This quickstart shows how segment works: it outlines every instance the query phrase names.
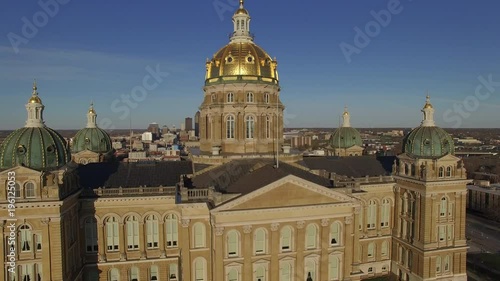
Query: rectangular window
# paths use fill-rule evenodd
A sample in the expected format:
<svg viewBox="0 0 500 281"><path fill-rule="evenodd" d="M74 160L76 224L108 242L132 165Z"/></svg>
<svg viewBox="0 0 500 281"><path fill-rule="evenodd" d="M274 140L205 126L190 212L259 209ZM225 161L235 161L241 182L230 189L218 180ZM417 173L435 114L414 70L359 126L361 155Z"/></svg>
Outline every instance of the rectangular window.
<svg viewBox="0 0 500 281"><path fill-rule="evenodd" d="M177 280L177 276L178 274L177 269L178 271L178 265L176 264L170 264L169 267L169 280Z"/></svg>
<svg viewBox="0 0 500 281"><path fill-rule="evenodd" d="M446 226L439 226L438 229L438 237L440 242L445 241L446 237Z"/></svg>
<svg viewBox="0 0 500 281"><path fill-rule="evenodd" d="M454 233L453 225L448 225L447 230L447 237L448 241L453 240L453 235L454 237L453 233Z"/></svg>

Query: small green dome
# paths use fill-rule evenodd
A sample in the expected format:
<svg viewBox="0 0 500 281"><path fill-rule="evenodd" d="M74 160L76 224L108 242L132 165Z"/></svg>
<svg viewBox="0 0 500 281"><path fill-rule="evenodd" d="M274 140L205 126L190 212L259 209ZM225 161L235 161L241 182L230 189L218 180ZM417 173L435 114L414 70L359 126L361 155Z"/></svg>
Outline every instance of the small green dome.
<svg viewBox="0 0 500 281"><path fill-rule="evenodd" d="M362 146L362 139L360 134L355 128L349 127L342 127L338 129L334 132L334 133L330 139L330 145L331 147L340 148L349 148L355 146Z"/></svg>
<svg viewBox="0 0 500 281"><path fill-rule="evenodd" d="M92 151L98 153L106 153L112 150L112 142L110 137L108 133L104 130L95 126L94 128L85 128L80 130L75 136L73 140L72 147L72 152L77 153L86 150Z"/></svg>
<svg viewBox="0 0 500 281"><path fill-rule="evenodd" d="M6 169L21 165L37 170L48 170L61 168L71 160L70 152L67 148L67 144L64 138L57 132L45 126L41 127L26 127L18 129L9 135L0 146L0 169Z"/></svg>
<svg viewBox="0 0 500 281"><path fill-rule="evenodd" d="M411 156L427 158L439 158L448 154L454 154L454 145L452 137L444 130L435 126L421 126L414 129L408 134L405 137L403 141L403 152Z"/></svg>

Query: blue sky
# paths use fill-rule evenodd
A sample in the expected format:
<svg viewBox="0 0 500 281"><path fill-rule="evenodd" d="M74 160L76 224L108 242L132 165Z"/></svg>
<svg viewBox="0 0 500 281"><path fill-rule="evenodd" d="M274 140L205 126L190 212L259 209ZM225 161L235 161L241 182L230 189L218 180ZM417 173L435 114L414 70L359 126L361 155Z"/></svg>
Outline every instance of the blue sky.
<svg viewBox="0 0 500 281"><path fill-rule="evenodd" d="M443 127L498 127L500 103L500 74L499 2L494 0L473 1L385 0L355 1L341 0L279 1L247 0L245 5L252 17L251 28L256 37L255 42L277 58L282 88L281 96L286 108L288 127L336 127L344 105L349 105L353 127L413 127L419 125L426 91L430 93L436 112L437 124ZM228 43L228 35L232 30L231 18L236 0L177 1L59 0L58 9L44 24L43 10L38 1L3 1L0 6L0 129L14 129L23 126L26 118L24 105L30 96L32 80L37 78L40 95L46 107L45 118L46 124L56 129L78 129L86 124L85 112L93 98L99 119L107 120L110 128L129 128L129 116L112 110L113 103L139 86L148 72L145 67L157 68L169 74L130 112L134 128L146 128L149 122L178 126L185 117L194 115L202 100L206 58ZM363 30L375 20L372 11L378 13L383 10L391 14L391 20L372 33L369 43L364 46L355 43L356 27ZM37 19L40 27L28 38L23 35L23 17L32 23ZM340 47L342 43L358 48L348 61ZM11 41L14 35L23 38L15 53ZM485 86L479 79L494 81ZM45 3L57 0L41 0Z"/></svg>

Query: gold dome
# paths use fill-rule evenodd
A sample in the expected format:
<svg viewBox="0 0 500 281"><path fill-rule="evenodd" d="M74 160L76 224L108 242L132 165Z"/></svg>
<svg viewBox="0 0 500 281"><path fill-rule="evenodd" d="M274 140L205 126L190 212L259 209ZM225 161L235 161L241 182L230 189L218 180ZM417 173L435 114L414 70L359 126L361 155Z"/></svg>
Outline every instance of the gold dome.
<svg viewBox="0 0 500 281"><path fill-rule="evenodd" d="M235 15L243 14L247 15L249 14L247 10L243 8L239 8L235 13Z"/></svg>
<svg viewBox="0 0 500 281"><path fill-rule="evenodd" d="M41 104L42 102L40 98L37 95L33 95L29 100L28 104L29 103L37 103Z"/></svg>
<svg viewBox="0 0 500 281"><path fill-rule="evenodd" d="M430 97L428 94L426 97L426 103L424 107L424 109L431 108L433 108L432 104L430 102Z"/></svg>
<svg viewBox="0 0 500 281"><path fill-rule="evenodd" d="M211 60L207 61L206 83L222 82L220 80L231 80L230 76L236 79L255 80L260 81L277 83L278 78L277 67L277 62L270 57L263 49L252 42L235 42L225 46L217 52Z"/></svg>

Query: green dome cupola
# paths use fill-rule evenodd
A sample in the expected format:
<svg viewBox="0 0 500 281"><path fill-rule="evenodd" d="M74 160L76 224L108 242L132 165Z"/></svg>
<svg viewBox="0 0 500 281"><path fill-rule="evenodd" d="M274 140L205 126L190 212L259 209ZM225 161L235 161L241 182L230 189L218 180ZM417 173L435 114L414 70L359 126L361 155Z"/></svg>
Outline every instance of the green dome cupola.
<svg viewBox="0 0 500 281"><path fill-rule="evenodd" d="M422 158L439 158L448 154L454 154L454 145L452 137L444 130L435 125L434 116L434 108L430 102L430 98L428 95L423 110L422 108L423 116L422 125L414 129L406 135L403 141L403 152L410 156Z"/></svg>
<svg viewBox="0 0 500 281"><path fill-rule="evenodd" d="M91 103L90 107L87 114L87 123L86 127L80 130L75 136L73 140L72 147L72 153L77 153L82 151L87 150L97 153L106 153L112 150L112 142L110 137L108 133L104 130L98 127L96 120L97 115L94 108L93 103Z"/></svg>
<svg viewBox="0 0 500 281"><path fill-rule="evenodd" d="M343 123L341 127L335 131L330 140L330 146L335 148L339 148L343 149L348 148L355 146L362 146L362 139L360 133L355 128L351 127L350 122L350 114L346 107L343 113Z"/></svg>
<svg viewBox="0 0 500 281"><path fill-rule="evenodd" d="M11 133L0 146L0 169L7 169L19 166L23 166L37 170L49 170L58 169L70 162L71 156L65 140L61 135L44 124L43 116L44 106L38 95L36 83L34 81L32 95L26 106L28 116L25 127L19 129Z"/></svg>

